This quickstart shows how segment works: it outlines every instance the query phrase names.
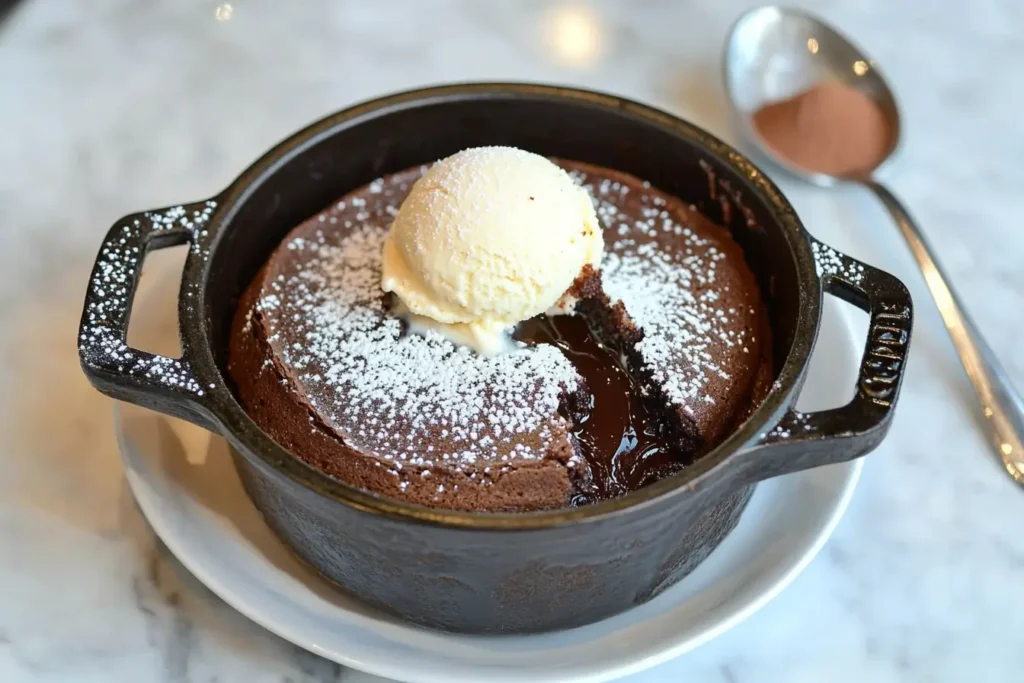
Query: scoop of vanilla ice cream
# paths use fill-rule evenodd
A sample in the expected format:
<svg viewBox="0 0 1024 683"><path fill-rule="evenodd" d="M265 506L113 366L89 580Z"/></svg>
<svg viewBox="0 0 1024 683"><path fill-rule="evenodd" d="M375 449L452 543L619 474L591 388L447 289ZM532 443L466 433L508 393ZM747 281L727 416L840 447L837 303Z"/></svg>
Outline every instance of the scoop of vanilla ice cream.
<svg viewBox="0 0 1024 683"><path fill-rule="evenodd" d="M504 347L509 327L553 308L587 264L598 266L603 252L603 238L590 196L566 172L542 156L509 147L484 147L464 150L435 164L416 182L400 208L384 244L382 288L395 293L416 327L430 327L482 352L493 353Z"/></svg>

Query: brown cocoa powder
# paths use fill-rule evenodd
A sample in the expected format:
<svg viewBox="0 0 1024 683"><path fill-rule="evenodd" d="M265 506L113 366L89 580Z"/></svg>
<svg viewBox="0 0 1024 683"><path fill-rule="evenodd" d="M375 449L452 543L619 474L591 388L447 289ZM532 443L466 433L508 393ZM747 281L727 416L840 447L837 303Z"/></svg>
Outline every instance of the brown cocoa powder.
<svg viewBox="0 0 1024 683"><path fill-rule="evenodd" d="M836 82L822 82L789 99L764 106L756 112L753 119L755 129L774 152L791 163L809 171L838 176L855 176L869 173L885 159L891 148L893 132L883 111L872 98L853 87Z"/></svg>

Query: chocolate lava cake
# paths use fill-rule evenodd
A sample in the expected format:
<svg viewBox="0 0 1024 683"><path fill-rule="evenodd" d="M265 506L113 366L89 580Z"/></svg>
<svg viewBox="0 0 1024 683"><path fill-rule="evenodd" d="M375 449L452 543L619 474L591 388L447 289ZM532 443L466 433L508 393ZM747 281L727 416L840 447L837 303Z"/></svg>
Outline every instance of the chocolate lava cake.
<svg viewBox="0 0 1024 683"><path fill-rule="evenodd" d="M239 399L251 418L292 454L331 476L376 494L436 508L490 511L527 511L580 505L622 494L680 470L718 443L762 401L771 383L770 330L756 281L731 237L692 207L624 173L577 162L558 162L592 194L607 244L600 272L586 270L573 285L576 315L542 316L522 323L515 332L519 350L487 358L433 333L414 334L391 311L392 299L380 289L382 241L400 205L426 166L402 171L358 188L290 232L243 294L233 323L228 366Z"/></svg>

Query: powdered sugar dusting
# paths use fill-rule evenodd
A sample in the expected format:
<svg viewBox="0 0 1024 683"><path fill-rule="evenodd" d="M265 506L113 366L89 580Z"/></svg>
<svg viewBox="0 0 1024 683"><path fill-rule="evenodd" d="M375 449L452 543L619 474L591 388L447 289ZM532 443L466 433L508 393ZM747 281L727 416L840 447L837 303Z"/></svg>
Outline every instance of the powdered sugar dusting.
<svg viewBox="0 0 1024 683"><path fill-rule="evenodd" d="M83 363L90 367L114 373L146 378L150 382L202 396L205 389L196 381L186 361L132 350L125 341L132 290L144 257L143 251L149 234L179 232L190 245L192 253L206 259L207 223L217 204L213 200L186 206L178 206L126 218L107 239L98 257L90 283L84 321L79 334L79 348Z"/></svg>
<svg viewBox="0 0 1024 683"><path fill-rule="evenodd" d="M391 217L386 201L373 198L373 183L368 202L355 208L367 216L352 231L318 231L316 239L300 238L287 242L287 250L301 254L268 280L256 309L263 320L276 355L296 373L299 391L314 410L351 445L390 462L398 469L410 465L418 468L438 464L465 471L486 463L498 464L544 457L553 439L564 433L565 423L557 414L562 394L577 387L578 376L572 364L554 347L523 348L498 357L484 357L434 334L404 334L403 323L388 312L385 296L380 289L382 244Z"/></svg>
<svg viewBox="0 0 1024 683"><path fill-rule="evenodd" d="M611 300L621 300L634 323L645 333L636 347L653 378L660 386L666 398L694 418L707 406L715 405L734 378L723 368L739 361L745 366L759 361L749 353L755 337L744 325L753 312L739 294L740 287L733 268L719 268L728 257L724 242L691 227L697 210L669 206L669 200L652 189L639 198L639 221L622 211L624 184L605 179L595 184L589 182L586 173L576 171L573 176L593 193L597 212L612 242L602 264L604 288Z"/></svg>
<svg viewBox="0 0 1024 683"><path fill-rule="evenodd" d="M852 284L859 284L864 278L864 266L850 259L834 249L817 241L812 241L812 249L815 262L817 275L821 277L826 274L834 275L847 280Z"/></svg>

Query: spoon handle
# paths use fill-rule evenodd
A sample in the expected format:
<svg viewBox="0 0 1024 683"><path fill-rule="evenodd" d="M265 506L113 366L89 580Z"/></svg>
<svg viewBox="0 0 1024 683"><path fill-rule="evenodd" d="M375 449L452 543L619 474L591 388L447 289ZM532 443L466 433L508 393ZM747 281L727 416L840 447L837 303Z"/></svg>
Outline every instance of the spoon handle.
<svg viewBox="0 0 1024 683"><path fill-rule="evenodd" d="M894 218L921 270L980 403L996 452L1010 476L1019 484L1024 486L1024 401L1014 389L1007 375L960 303L946 276L934 258L922 232L901 202L886 187L871 179L862 182L876 194Z"/></svg>

